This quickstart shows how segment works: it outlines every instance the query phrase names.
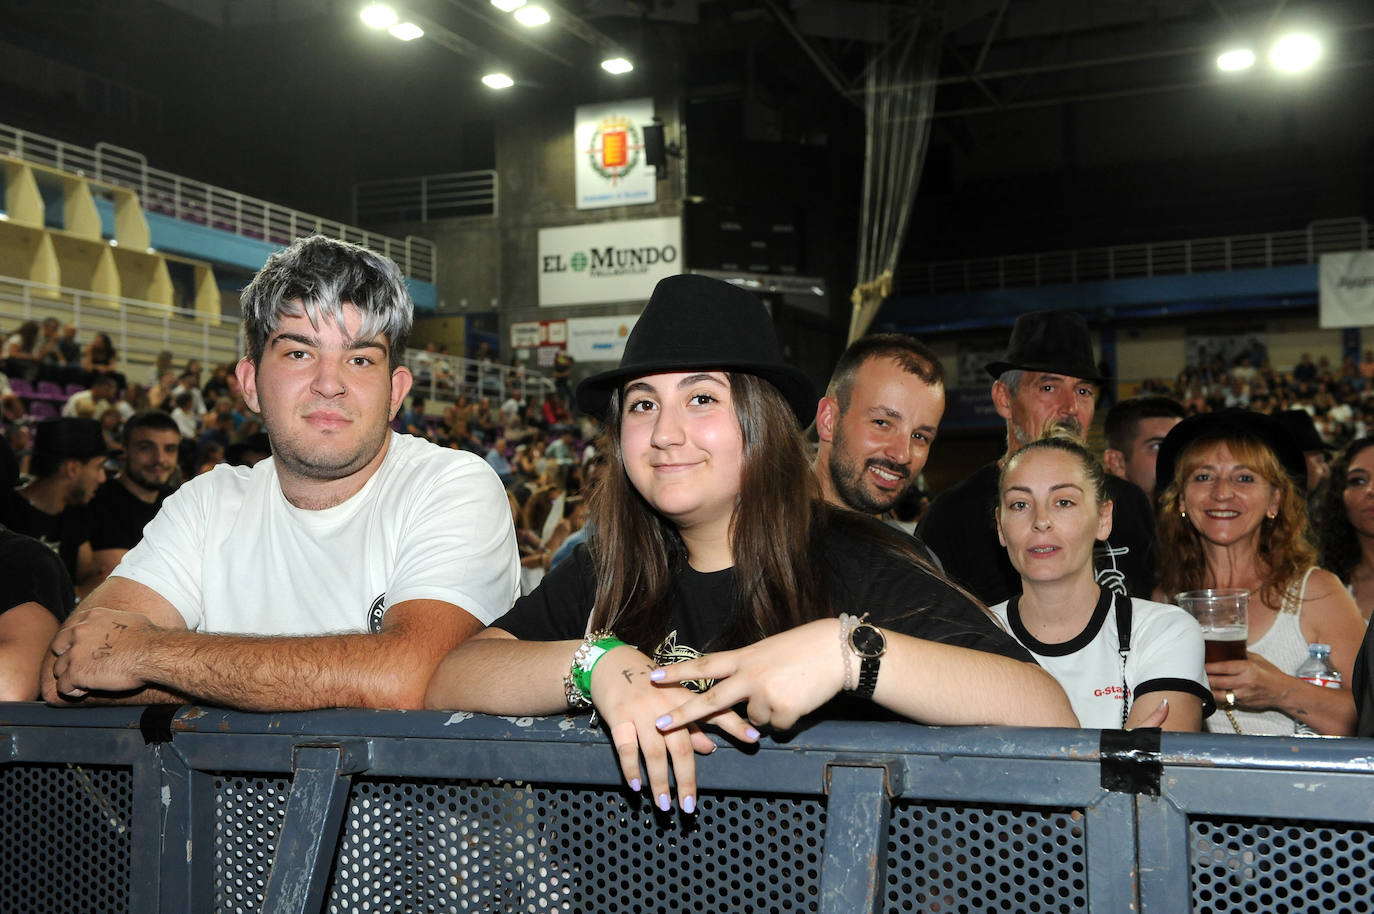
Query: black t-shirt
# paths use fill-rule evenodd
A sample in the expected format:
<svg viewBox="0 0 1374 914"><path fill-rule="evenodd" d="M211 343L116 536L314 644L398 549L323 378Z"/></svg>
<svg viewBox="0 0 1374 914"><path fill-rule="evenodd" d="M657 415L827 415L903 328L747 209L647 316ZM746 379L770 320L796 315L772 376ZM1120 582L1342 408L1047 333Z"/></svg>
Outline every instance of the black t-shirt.
<svg viewBox="0 0 1374 914"><path fill-rule="evenodd" d="M935 642L985 651L1032 663L1031 655L972 601L925 568L895 556L869 542L833 532L825 538L824 560L835 612L870 613L870 621L882 628ZM576 548L571 559L553 568L534 592L520 599L508 613L491 624L521 639L540 641L574 640L584 638L595 595L595 570L585 544ZM661 664L687 659L701 652L729 647L713 643L724 632L734 609L733 568L704 574L687 567L678 573L677 587L668 607L671 620L668 636L658 645L638 647Z"/></svg>
<svg viewBox="0 0 1374 914"><path fill-rule="evenodd" d="M991 463L977 470L972 476L938 496L923 514L915 532L940 558L945 573L991 607L1021 592L1021 579L997 537L994 513L998 504L997 479L999 467ZM1115 592L1148 599L1154 590L1155 524L1149 500L1137 486L1116 477L1107 476L1108 497L1113 501L1113 527L1109 539L1097 543L1094 550L1097 582Z"/></svg>
<svg viewBox="0 0 1374 914"><path fill-rule="evenodd" d="M59 622L63 621L75 606L75 594L71 580L65 568L52 549L33 539L0 526L0 613L31 601L38 603L54 615Z"/></svg>
<svg viewBox="0 0 1374 914"><path fill-rule="evenodd" d="M145 502L132 493L117 479L110 479L98 489L90 505L92 524L90 539L92 550L113 549L131 549L141 541L144 528L156 515L164 499L161 495L151 504Z"/></svg>
<svg viewBox="0 0 1374 914"><path fill-rule="evenodd" d="M88 507L69 507L60 514L52 515L36 508L15 489L0 496L0 523L14 531L37 539L59 555L69 575L76 577L79 547L91 539L91 515Z"/></svg>

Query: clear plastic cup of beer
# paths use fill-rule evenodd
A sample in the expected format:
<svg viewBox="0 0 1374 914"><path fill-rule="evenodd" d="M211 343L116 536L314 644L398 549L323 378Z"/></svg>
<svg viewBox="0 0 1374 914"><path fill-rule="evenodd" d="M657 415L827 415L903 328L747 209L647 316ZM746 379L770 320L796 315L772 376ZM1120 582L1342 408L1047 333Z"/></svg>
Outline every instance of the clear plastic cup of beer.
<svg viewBox="0 0 1374 914"><path fill-rule="evenodd" d="M1248 620L1247 613L1249 590L1233 588L1220 588L1189 591L1175 594L1175 602L1197 620L1203 632L1206 647L1205 662L1247 659Z"/></svg>

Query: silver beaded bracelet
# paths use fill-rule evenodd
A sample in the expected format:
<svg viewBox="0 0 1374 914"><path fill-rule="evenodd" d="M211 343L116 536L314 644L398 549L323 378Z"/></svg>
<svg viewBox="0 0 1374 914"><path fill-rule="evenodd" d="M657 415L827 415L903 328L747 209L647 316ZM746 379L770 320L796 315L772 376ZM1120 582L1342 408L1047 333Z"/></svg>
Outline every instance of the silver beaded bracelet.
<svg viewBox="0 0 1374 914"><path fill-rule="evenodd" d="M843 688L847 691L852 691L857 686L853 676L852 656L853 652L849 644L849 638L852 631L861 622L860 618L850 614L843 613L838 616L841 626L839 637L845 673Z"/></svg>

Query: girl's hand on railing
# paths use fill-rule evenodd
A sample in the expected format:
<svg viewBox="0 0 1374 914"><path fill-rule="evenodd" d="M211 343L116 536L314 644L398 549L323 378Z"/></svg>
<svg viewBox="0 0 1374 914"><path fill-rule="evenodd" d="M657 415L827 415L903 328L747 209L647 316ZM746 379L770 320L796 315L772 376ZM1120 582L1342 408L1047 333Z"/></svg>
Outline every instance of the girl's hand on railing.
<svg viewBox="0 0 1374 914"><path fill-rule="evenodd" d="M692 694L682 687L661 688L651 682L650 675L656 668L649 658L632 647L620 646L609 651L597 662L592 675L592 700L598 712L608 725L624 777L632 790L641 791L640 760L642 755L651 794L657 806L664 811L670 810L669 765L676 779L679 804L685 813L695 812L696 792L694 752L707 754L715 749L714 743L694 725L687 727L659 727L666 714ZM747 725L728 709L709 716L712 723L730 732L744 729Z"/></svg>
<svg viewBox="0 0 1374 914"><path fill-rule="evenodd" d="M740 649L716 653L656 670L651 678L666 688L690 680L715 679L717 683L707 692L692 696L667 716L660 729L675 728L708 717L733 736L749 743L758 740L758 727L768 726L780 731L792 728L800 717L825 703L842 689L844 682L843 652L849 649L839 641L840 623L837 618L814 621ZM747 702L746 715L751 726L731 726L714 717L742 702ZM851 656L852 670L857 678L859 659Z"/></svg>

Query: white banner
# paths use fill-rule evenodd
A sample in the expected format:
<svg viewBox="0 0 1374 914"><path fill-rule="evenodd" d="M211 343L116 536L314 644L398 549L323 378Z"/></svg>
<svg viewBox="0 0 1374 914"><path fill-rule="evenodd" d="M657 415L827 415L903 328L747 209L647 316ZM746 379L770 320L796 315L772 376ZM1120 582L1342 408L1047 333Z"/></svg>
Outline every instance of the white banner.
<svg viewBox="0 0 1374 914"><path fill-rule="evenodd" d="M682 272L681 243L682 229L679 217L601 223L540 230L538 236L539 304L543 306L639 301L647 301L659 279Z"/></svg>
<svg viewBox="0 0 1374 914"><path fill-rule="evenodd" d="M1319 271L1319 323L1322 328L1336 328L1374 326L1374 250L1321 255Z"/></svg>
<svg viewBox="0 0 1374 914"><path fill-rule="evenodd" d="M575 184L576 208L583 209L654 203L656 199L657 172L646 163L642 126L652 123L654 102L648 97L607 104L579 106L575 109Z"/></svg>
<svg viewBox="0 0 1374 914"><path fill-rule="evenodd" d="M638 314L606 317L571 318L567 320L567 351L576 361L587 362L599 361L608 362L619 362L623 354L626 340L638 319Z"/></svg>

